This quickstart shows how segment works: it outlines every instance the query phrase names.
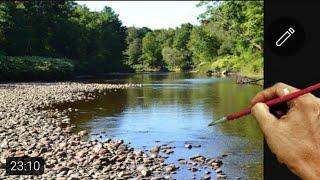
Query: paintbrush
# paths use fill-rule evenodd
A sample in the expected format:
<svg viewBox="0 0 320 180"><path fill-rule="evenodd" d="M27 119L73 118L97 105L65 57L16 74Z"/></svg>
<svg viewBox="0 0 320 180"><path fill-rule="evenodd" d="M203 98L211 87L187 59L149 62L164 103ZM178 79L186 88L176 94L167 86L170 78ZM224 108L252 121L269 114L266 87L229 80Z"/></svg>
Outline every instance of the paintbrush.
<svg viewBox="0 0 320 180"><path fill-rule="evenodd" d="M296 91L297 92L290 93L280 97L269 100L265 102L264 102L267 106L272 107L289 101L300 96L316 90L320 89L320 83L318 83L304 89ZM248 108L247 108L229 115L225 116L220 119L213 122L208 125L208 126L212 126L217 124L222 123L227 121L236 119L247 115L251 114L251 110L252 106Z"/></svg>

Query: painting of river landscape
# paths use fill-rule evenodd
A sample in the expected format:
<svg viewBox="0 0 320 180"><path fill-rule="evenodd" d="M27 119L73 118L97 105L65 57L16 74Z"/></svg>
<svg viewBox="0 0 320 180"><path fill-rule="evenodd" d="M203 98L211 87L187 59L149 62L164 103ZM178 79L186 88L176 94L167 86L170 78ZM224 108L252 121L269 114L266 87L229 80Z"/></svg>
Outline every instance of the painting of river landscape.
<svg viewBox="0 0 320 180"><path fill-rule="evenodd" d="M212 122L228 114L236 112L249 106L252 98L263 89L263 1L8 1L0 3L0 165L5 168L8 157L35 157L44 159L44 171L39 175L9 175L4 168L0 169L0 179L181 179L263 179L263 136L255 119L250 115L229 122L208 126Z"/></svg>

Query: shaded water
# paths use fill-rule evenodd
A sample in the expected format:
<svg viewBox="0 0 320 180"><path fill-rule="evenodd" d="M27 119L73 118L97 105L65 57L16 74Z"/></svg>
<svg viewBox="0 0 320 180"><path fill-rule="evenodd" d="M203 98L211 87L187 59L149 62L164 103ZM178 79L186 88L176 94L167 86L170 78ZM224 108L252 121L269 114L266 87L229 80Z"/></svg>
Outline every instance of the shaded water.
<svg viewBox="0 0 320 180"><path fill-rule="evenodd" d="M212 127L207 126L211 121L229 113L237 111L248 106L251 98L263 88L255 85L241 85L235 84L235 80L231 78L220 78L208 77L195 74L171 73L167 74L141 74L122 76L112 76L94 81L110 83L141 83L144 87L131 89L106 91L98 96L95 100L88 102L81 101L71 104L63 104L60 108L74 107L80 111L71 113L72 123L76 125L78 131L86 129L91 135L87 138L103 140L107 138L122 139L126 142L130 142L132 147L147 151L156 145L167 144L175 147L174 154L170 155L166 162L178 164L176 159L183 158L187 159L196 154L200 154L206 157L212 157L224 154L229 154L224 159L222 169L229 178L233 179L237 176L246 179L262 179L263 142L261 133L254 119L250 116L234 121ZM194 173L188 170L186 165L182 167L174 177L181 179L190 178ZM184 143L201 144L201 148L185 149ZM203 170L197 173L198 178L205 176ZM213 171L212 178L216 177ZM98 136L102 135L102 139Z"/></svg>

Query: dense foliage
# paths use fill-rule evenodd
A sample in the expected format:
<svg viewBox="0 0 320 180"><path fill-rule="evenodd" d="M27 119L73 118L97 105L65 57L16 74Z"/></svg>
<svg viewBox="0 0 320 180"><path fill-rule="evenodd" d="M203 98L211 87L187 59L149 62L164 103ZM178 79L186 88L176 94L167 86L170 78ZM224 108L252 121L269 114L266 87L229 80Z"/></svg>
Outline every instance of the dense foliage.
<svg viewBox="0 0 320 180"><path fill-rule="evenodd" d="M100 12L90 12L88 8L69 1L9 1L5 2L0 2L0 51L9 56L35 56L73 59L76 66L76 72L84 74L90 73L94 74L111 71L118 71L123 68L122 61L123 57L122 53L125 49L126 28L122 24L118 17L111 8L106 7Z"/></svg>
<svg viewBox="0 0 320 180"><path fill-rule="evenodd" d="M7 74L1 76L13 79L21 74L19 69L25 68L24 72L28 70L33 74L40 71L28 66L40 63L51 62L50 67L56 65L64 71L70 71L70 74L97 74L114 71L122 71L132 69L140 71L169 70L175 71L196 69L220 71L227 70L249 74L258 74L262 72L263 34L263 1L202 1L198 5L207 7L207 11L200 15L201 24L196 26L188 23L175 28L152 30L146 27L140 28L123 26L117 15L110 7L105 7L101 12L91 12L87 7L79 5L72 1L7 1L0 3L0 51L2 67L6 66L7 72L1 70L1 74L12 72L12 78ZM69 64L65 70L63 63ZM9 72L8 67L13 67Z"/></svg>
<svg viewBox="0 0 320 180"><path fill-rule="evenodd" d="M131 32L146 32L144 28L142 29L131 27L127 37L127 42L129 46L126 52L126 61L129 66L138 70L157 70L161 69L178 70L187 70L194 69L219 71L224 70L232 71L250 75L261 74L263 62L262 60L263 46L263 1L230 1L218 2L202 1L199 6L207 6L207 11L200 15L201 25L195 26L188 24L184 24L174 29L165 29L150 31L133 36Z"/></svg>
<svg viewBox="0 0 320 180"><path fill-rule="evenodd" d="M17 57L1 56L0 54L0 79L7 80L27 80L25 79L32 80L63 80L71 78L73 74L74 70L74 66L71 61L67 59L47 58L32 56Z"/></svg>

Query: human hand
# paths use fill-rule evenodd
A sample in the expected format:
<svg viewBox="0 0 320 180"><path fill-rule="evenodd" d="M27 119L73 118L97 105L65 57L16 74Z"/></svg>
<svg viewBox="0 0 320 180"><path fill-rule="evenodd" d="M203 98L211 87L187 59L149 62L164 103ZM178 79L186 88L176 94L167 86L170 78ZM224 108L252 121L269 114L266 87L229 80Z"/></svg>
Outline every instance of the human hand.
<svg viewBox="0 0 320 180"><path fill-rule="evenodd" d="M279 83L259 93L252 99L251 103L255 104L252 109L252 113L259 125L272 152L276 155L279 162L281 163L285 163L292 172L304 179L320 179L320 99L309 93L294 99L287 103L289 108L288 112L279 118L269 112L269 107L262 102L297 91L298 89L282 83Z"/></svg>

